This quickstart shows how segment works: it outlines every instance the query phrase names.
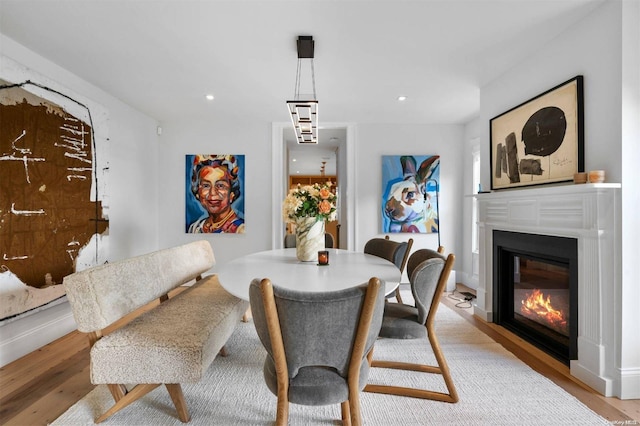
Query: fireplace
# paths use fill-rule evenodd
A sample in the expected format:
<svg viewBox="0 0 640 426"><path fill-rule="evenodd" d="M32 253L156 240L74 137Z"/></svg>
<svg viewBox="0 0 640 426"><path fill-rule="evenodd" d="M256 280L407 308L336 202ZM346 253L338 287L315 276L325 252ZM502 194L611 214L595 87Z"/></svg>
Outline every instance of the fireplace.
<svg viewBox="0 0 640 426"><path fill-rule="evenodd" d="M567 254L575 249L559 248L556 242L543 244L544 248L535 250L511 246L512 260L500 262L510 264L519 280L523 280L523 263L531 260L542 263L551 270L568 268L570 277L576 276L572 271L574 260L577 264L577 290L572 293L572 278L569 279L570 308L569 313L568 355L570 372L573 376L606 396L637 395L639 373L636 369L626 367L621 369L619 364L622 354L629 358L639 350L633 341L624 346L620 337L621 308L626 302L622 298L619 260L622 255L620 244L621 223L619 218L621 185L612 183L573 185L546 185L534 188L497 191L477 195L478 211L479 276L474 314L485 321L497 322L499 303L497 299L494 274L498 273L494 260L494 231L531 235L554 236L573 240L577 248L577 261ZM515 289L511 298L514 305L522 302ZM532 271L524 271L525 276L543 267L531 262ZM577 327L577 345L572 340ZM520 292L527 288L516 288ZM566 293L566 287L560 288Z"/></svg>
<svg viewBox="0 0 640 426"><path fill-rule="evenodd" d="M571 359L577 359L578 289L578 259L577 240L572 238L493 230L494 284L494 321L568 365Z"/></svg>

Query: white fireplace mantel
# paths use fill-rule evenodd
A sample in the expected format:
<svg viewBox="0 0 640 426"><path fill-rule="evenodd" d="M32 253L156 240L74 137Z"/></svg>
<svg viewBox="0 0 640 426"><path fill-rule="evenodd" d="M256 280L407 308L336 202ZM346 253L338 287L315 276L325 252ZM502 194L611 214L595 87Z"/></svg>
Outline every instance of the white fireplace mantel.
<svg viewBox="0 0 640 426"><path fill-rule="evenodd" d="M493 231L498 230L576 238L578 242L578 359L570 362L571 374L606 396L614 396L615 382L620 376L615 360L620 351L621 344L619 334L621 297L620 266L620 184L584 184L535 187L478 194L479 222L479 284L474 314L489 322L493 322Z"/></svg>

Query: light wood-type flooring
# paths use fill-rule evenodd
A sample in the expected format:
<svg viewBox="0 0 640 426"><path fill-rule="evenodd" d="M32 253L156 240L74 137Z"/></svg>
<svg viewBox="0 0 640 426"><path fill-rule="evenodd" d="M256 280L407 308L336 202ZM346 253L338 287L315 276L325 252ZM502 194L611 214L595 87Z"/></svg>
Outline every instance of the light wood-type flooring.
<svg viewBox="0 0 640 426"><path fill-rule="evenodd" d="M39 426L49 424L94 388L89 379L89 348L87 335L74 331L0 369L0 425ZM616 398L605 398L570 376L568 367L498 326L483 321L473 316L470 304L456 299L461 297L457 292L443 294L442 302L451 307L472 324L498 342L535 370L553 381L593 410L614 424L640 425L640 400L620 400ZM460 291L473 291L458 285Z"/></svg>

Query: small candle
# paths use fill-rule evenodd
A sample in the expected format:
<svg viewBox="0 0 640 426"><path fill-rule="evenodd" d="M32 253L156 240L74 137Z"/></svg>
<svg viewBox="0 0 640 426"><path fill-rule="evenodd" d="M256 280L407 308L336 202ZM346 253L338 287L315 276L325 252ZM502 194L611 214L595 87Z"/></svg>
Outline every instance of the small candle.
<svg viewBox="0 0 640 426"><path fill-rule="evenodd" d="M328 265L329 263L329 252L325 250L323 251L318 251L318 264L321 265Z"/></svg>

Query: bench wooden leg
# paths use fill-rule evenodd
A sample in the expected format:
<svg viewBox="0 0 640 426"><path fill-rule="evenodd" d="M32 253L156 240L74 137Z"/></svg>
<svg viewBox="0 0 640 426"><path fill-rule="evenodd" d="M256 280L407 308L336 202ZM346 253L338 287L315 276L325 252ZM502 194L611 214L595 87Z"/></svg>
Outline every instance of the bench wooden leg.
<svg viewBox="0 0 640 426"><path fill-rule="evenodd" d="M137 400L144 396L159 386L161 384L138 384L127 393L118 398L114 395L116 402L112 407L95 420L95 423L100 423ZM176 408L179 419L184 423L190 422L190 417L187 406L180 384L167 384L165 385ZM109 389L115 389L119 390L124 385L110 384Z"/></svg>
<svg viewBox="0 0 640 426"><path fill-rule="evenodd" d="M138 384L130 391L123 396L108 410L95 420L96 423L100 423L112 415L116 413L138 399L142 397L154 389L161 385L159 384Z"/></svg>
<svg viewBox="0 0 640 426"><path fill-rule="evenodd" d="M126 393L128 392L126 388L123 384L109 384L107 385L113 397L116 402L123 398Z"/></svg>
<svg viewBox="0 0 640 426"><path fill-rule="evenodd" d="M167 389L176 408L178 415L179 419L184 423L190 422L190 417L186 403L180 384L165 384Z"/></svg>

